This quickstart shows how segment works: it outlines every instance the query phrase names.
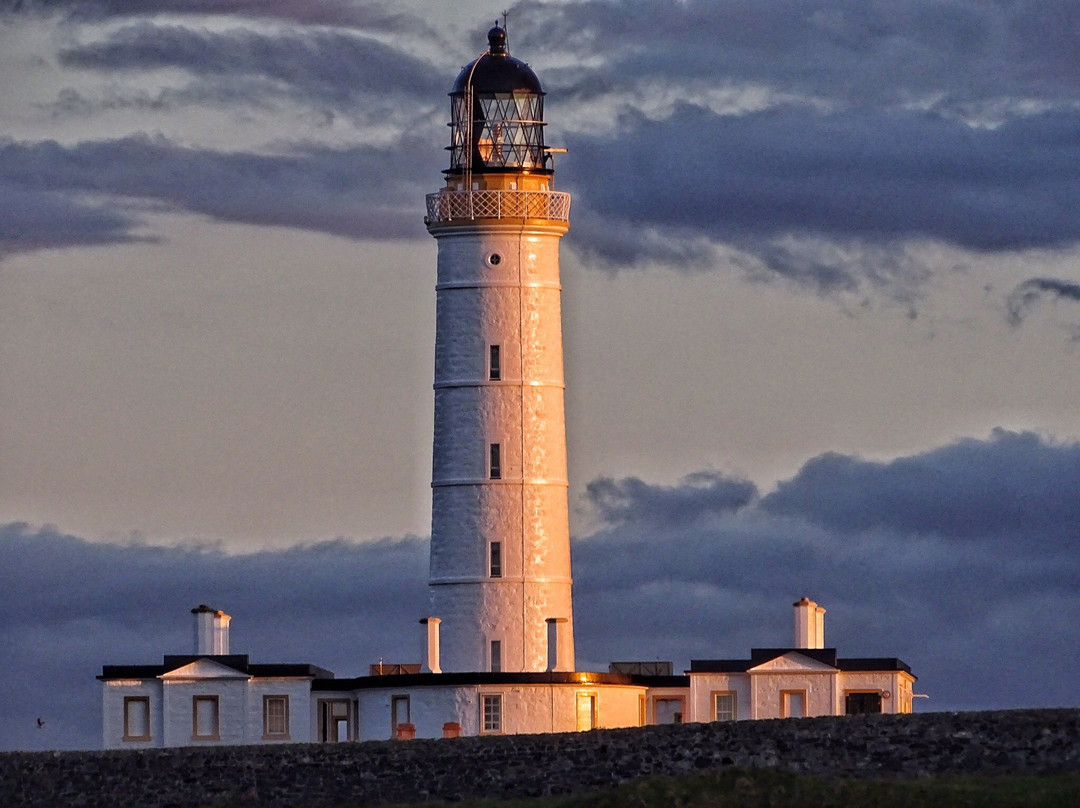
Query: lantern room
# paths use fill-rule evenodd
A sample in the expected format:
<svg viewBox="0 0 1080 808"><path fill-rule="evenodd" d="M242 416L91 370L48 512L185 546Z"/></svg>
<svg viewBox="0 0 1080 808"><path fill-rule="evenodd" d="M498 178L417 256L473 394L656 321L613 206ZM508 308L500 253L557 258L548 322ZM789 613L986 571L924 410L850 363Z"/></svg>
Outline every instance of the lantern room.
<svg viewBox="0 0 1080 808"><path fill-rule="evenodd" d="M475 174L550 174L543 138L543 91L536 75L528 65L509 54L505 29L497 25L488 32L489 49L461 70L451 92L451 159L447 178Z"/></svg>

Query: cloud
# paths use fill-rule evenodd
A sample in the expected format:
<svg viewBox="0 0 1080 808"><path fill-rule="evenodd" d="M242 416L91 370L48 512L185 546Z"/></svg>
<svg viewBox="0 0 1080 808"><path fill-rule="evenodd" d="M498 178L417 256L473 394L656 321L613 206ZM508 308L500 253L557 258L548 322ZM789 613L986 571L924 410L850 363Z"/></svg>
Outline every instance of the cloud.
<svg viewBox="0 0 1080 808"><path fill-rule="evenodd" d="M529 49L558 48L561 58L572 65L555 74L560 92L589 94L599 86L633 104L642 87L659 78L670 83L673 92L701 90L718 80L753 84L760 88L840 104L903 107L914 105L970 120L988 123L1036 109L1042 104L1072 106L1080 86L1075 37L1080 11L1070 0L971 3L962 1L906 0L899 2L758 0L717 4L698 0L674 4L660 0L521 3L511 17L523 30L519 37Z"/></svg>
<svg viewBox="0 0 1080 808"><path fill-rule="evenodd" d="M632 476L617 481L604 477L588 482L585 495L589 508L606 523L660 524L666 526L692 524L718 515L736 511L752 502L757 496L756 486L748 480L730 478L716 472L698 472L683 478L675 487L652 485Z"/></svg>
<svg viewBox="0 0 1080 808"><path fill-rule="evenodd" d="M439 153L429 144L400 144L393 149L370 146L339 148L300 145L283 154L229 153L179 146L163 137L138 136L66 146L50 141L34 143L0 142L0 185L14 190L0 202L0 219L10 217L26 226L3 225L0 249L8 252L45 246L129 241L136 217L115 212L136 207L161 207L205 215L221 221L300 228L354 238L411 238L423 233L419 203L433 167L405 157L411 153ZM389 176L388 163L400 167L400 174ZM63 215L51 219L46 212L58 209ZM83 203L71 201L80 198L95 200Z"/></svg>
<svg viewBox="0 0 1080 808"><path fill-rule="evenodd" d="M191 103L223 98L235 103L242 99L254 104L264 97L284 96L300 104L330 105L341 114L384 122L390 114L408 109L414 122L418 111L433 108L444 92L447 81L431 64L403 50L350 32L321 29L269 34L238 28L221 32L141 21L110 33L105 40L63 49L58 55L61 65L110 74L176 68L203 79L196 87L187 89L181 97Z"/></svg>
<svg viewBox="0 0 1080 808"><path fill-rule="evenodd" d="M998 540L1009 541L1021 536L1040 539L1038 546L1050 553L1075 549L1080 514L1080 443L1050 444L1034 433L1015 433L997 429L987 441L966 439L925 453L881 463L837 454L826 454L808 461L794 477L763 498L761 508L768 513L793 516L839 534L849 535L880 529L912 536L929 536L945 542Z"/></svg>
<svg viewBox="0 0 1080 808"><path fill-rule="evenodd" d="M1018 327L1027 316L1031 308L1044 299L1072 302L1080 302L1080 284L1073 282L1050 278L1031 278L1019 284L1011 290L1006 299L1007 315L1009 323Z"/></svg>
<svg viewBox="0 0 1080 808"><path fill-rule="evenodd" d="M870 244L886 249L905 241L935 240L979 251L1069 246L1080 239L1080 225L1065 213L1080 203L1080 141L1069 134L1080 130L1080 112L1044 114L1013 121L994 129L978 129L925 113L891 114L867 108L823 115L807 108L790 106L739 116L724 116L698 106L680 105L670 117L655 121L636 114L623 119L617 135L569 135L570 154L564 162L589 216L617 222L628 240L611 259L618 261L634 250L647 257L649 244L632 236L636 227L665 231L672 240L689 235L733 244L761 255L764 263L783 276L809 276L818 288L845 288L867 276L867 267L843 258L809 267L777 253L777 241L788 237L819 238L838 244ZM921 271L901 265L880 270L884 280ZM599 240L590 246L603 257L611 248Z"/></svg>
<svg viewBox="0 0 1080 808"><path fill-rule="evenodd" d="M826 641L844 656L897 656L911 664L934 710L1074 705L1080 678L1062 650L1080 646L1080 556L1076 555L1080 478L1080 445L1000 430L984 440L969 439L881 464L833 454L810 459L799 473L759 500L751 484L712 472L692 473L674 486L653 485L634 478L594 480L587 497L607 524L573 543L576 642L580 668L604 669L609 661L667 659L681 669L692 658L745 658L751 647L781 647L791 643L791 602L806 594L827 608ZM0 527L0 588L6 595L0 622L5 687L0 694L0 747L97 746L100 720L96 676L102 664L155 663L165 653L185 653L191 646L189 608L204 601L233 614L232 649L261 662L312 662L344 676L359 675L373 662L417 661L422 640L416 620L424 611L427 540L414 537L365 543L340 540L233 556L211 546L168 547L91 543L50 528L13 524ZM47 719L48 736L34 727L38 715Z"/></svg>
<svg viewBox="0 0 1080 808"><path fill-rule="evenodd" d="M105 244L128 243L141 240L132 233L140 224L138 217L120 211L110 206L82 202L66 194L48 191L28 190L0 181L0 254L0 259L11 254L55 247L85 246Z"/></svg>
<svg viewBox="0 0 1080 808"><path fill-rule="evenodd" d="M350 0L16 0L7 10L11 12L45 14L61 12L75 19L93 21L112 18L151 16L160 14L210 17L215 16L244 17L255 19L280 19L307 25L348 25L389 32L401 32L426 29L422 21L396 10L392 5L374 2L357 3Z"/></svg>
<svg viewBox="0 0 1080 808"><path fill-rule="evenodd" d="M262 662L308 662L325 666L344 676L359 675L385 654L387 662L411 660L418 655L421 640L416 621L424 611L427 541L412 537L361 544L338 540L270 552L230 555L212 547L163 547L90 543L49 528L33 529L23 524L0 526L0 587L5 593L5 608L0 614L0 638L5 648L5 691L0 697L0 711L6 718L0 733L0 748L34 748L43 742L62 747L96 747L100 741L99 688L94 679L102 664L155 663L166 653L189 653L192 646L189 609L200 603L211 603L233 614L232 650ZM37 715L47 718L48 738L34 727Z"/></svg>

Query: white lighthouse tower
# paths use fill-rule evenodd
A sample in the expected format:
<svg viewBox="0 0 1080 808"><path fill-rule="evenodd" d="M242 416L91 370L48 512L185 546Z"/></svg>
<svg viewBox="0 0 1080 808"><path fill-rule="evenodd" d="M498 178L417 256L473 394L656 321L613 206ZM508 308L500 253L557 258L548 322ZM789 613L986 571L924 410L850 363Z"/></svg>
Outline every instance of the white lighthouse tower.
<svg viewBox="0 0 1080 808"><path fill-rule="evenodd" d="M497 26L488 31L489 50L462 69L451 91L450 162L444 189L427 197L427 228L438 242L432 533L430 558L429 667L434 670L523 672L574 670L558 242L568 228L569 194L554 191L550 155L544 144L543 91L534 71L508 53L505 29Z"/></svg>

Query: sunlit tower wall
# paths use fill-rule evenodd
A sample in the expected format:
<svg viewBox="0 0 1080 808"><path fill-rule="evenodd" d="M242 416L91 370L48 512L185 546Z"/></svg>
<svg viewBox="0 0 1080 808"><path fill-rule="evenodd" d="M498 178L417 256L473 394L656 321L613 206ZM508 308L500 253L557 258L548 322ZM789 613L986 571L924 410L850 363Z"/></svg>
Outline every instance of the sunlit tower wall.
<svg viewBox="0 0 1080 808"><path fill-rule="evenodd" d="M508 53L505 30L497 26L488 33L489 49L462 70L451 89L450 160L443 189L427 197L426 226L438 243L432 526L428 613L437 620L442 671L538 672L574 670L559 264L559 241L568 228L569 194L554 191L550 151L544 145L543 92L534 71Z"/></svg>

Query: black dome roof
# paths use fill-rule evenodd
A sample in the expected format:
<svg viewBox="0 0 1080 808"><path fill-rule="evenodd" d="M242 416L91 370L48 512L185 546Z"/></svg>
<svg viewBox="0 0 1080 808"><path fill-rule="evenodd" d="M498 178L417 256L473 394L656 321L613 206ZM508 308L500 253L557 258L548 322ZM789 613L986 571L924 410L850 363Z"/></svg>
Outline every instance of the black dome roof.
<svg viewBox="0 0 1080 808"><path fill-rule="evenodd" d="M450 95L462 95L470 81L475 94L526 92L538 95L544 94L537 76L526 63L510 56L506 48L506 31L499 26L494 26L488 33L489 51L464 67L455 81Z"/></svg>

